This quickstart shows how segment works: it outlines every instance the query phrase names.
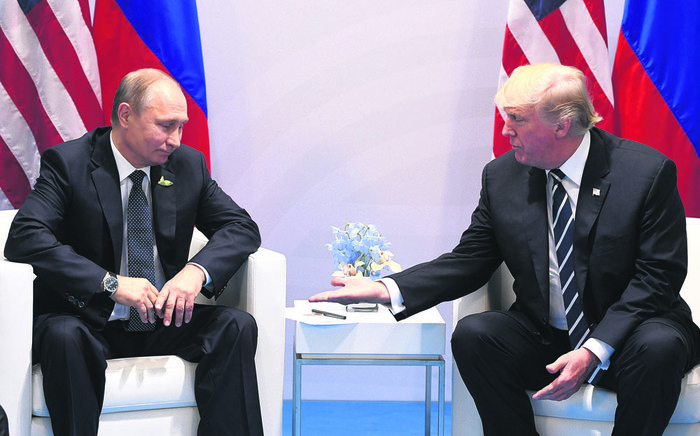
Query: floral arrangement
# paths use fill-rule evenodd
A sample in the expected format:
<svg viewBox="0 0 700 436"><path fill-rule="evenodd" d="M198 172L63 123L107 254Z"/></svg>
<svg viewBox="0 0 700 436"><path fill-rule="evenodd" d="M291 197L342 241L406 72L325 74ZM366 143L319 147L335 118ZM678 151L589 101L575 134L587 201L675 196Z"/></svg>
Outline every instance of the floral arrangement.
<svg viewBox="0 0 700 436"><path fill-rule="evenodd" d="M388 250L390 245L378 231L376 226L359 223L347 223L342 227L331 227L335 238L333 242L327 245L332 254L333 260L338 269L332 276L350 277L361 276L377 279L384 268L387 268L394 272L402 271L400 265L392 260L394 254Z"/></svg>

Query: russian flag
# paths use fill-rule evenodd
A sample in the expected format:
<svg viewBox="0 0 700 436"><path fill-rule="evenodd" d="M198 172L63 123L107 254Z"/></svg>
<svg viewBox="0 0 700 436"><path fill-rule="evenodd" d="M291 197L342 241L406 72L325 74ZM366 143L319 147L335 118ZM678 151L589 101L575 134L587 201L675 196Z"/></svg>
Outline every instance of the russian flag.
<svg viewBox="0 0 700 436"><path fill-rule="evenodd" d="M677 0L669 3L651 0L627 0L625 8L613 71L618 130L620 136L647 144L659 150L675 161L678 168L678 187L688 216L700 218L700 123L696 120L700 113L700 82L697 75L700 70L700 40L697 36L697 19L700 15L700 3L696 0Z"/></svg>
<svg viewBox="0 0 700 436"><path fill-rule="evenodd" d="M183 130L182 142L203 152L209 163L209 137L207 119L206 88L196 0L96 0L94 19L94 40L99 65L105 122L109 124L113 98L119 83L126 74L139 68L156 68L167 72L179 82L187 100L189 121Z"/></svg>

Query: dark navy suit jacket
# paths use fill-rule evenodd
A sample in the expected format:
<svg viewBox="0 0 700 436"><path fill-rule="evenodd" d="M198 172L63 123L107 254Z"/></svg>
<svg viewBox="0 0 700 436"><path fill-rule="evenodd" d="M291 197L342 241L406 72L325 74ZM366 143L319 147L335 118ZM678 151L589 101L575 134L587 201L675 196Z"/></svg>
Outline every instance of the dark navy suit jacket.
<svg viewBox="0 0 700 436"><path fill-rule="evenodd" d="M37 277L34 284L34 315L61 312L75 314L99 329L105 327L115 303L97 290L107 271L119 272L123 240L123 215L118 173L110 144L110 126L94 130L77 139L47 149L42 155L40 175L32 192L16 216L9 233L5 254L9 260L31 264ZM257 226L245 210L239 207L211 178L203 154L182 144L162 166L152 167L150 177L155 238L166 280L177 274L187 263L190 243L195 226L209 238L209 243L191 260L206 268L212 279L210 294L219 295L235 271L260 244L260 234ZM158 184L161 177L173 183L169 187Z"/></svg>
<svg viewBox="0 0 700 436"><path fill-rule="evenodd" d="M684 209L676 186L676 167L672 161L650 147L614 136L594 127L591 132L591 147L584 171L576 211L574 250L577 286L582 295L585 317L594 328L592 336L618 349L641 322L651 317L667 317L681 323L697 336L698 330L692 320L689 307L679 294L687 269L687 244ZM449 301L475 291L485 284L499 265L504 261L514 278L515 303L512 308L525 314L531 328L546 342L552 337L549 322L549 261L545 171L517 163L513 150L487 164L483 172L480 199L469 227L454 250L436 259L391 276L399 286L407 309L399 318L411 315L443 301Z"/></svg>

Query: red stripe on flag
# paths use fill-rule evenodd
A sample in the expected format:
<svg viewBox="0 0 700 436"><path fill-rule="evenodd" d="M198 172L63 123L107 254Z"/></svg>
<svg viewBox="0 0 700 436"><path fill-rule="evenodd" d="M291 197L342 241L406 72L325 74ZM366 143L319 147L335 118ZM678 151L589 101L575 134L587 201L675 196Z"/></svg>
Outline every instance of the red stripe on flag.
<svg viewBox="0 0 700 436"><path fill-rule="evenodd" d="M75 50L46 0L36 4L27 16L29 22L37 36L50 63L72 99L87 131L102 125L102 109L85 73Z"/></svg>
<svg viewBox="0 0 700 436"><path fill-rule="evenodd" d="M14 208L19 208L22 204L31 190L31 186L23 169L8 146L0 136L0 188L11 203Z"/></svg>
<svg viewBox="0 0 700 436"><path fill-rule="evenodd" d="M605 42L605 45L608 46L608 41L606 21L604 2L603 0L584 0L584 4L585 4L592 19L599 32L602 36Z"/></svg>
<svg viewBox="0 0 700 436"><path fill-rule="evenodd" d="M675 162L678 169L678 188L688 217L700 217L700 198L697 194L697 190L700 185L700 159L693 145L678 121L649 77L621 32L618 42L612 83L621 84L625 76L635 78L635 86L615 86L615 98L617 105L618 120L625 121L617 123L618 135L649 145L663 153Z"/></svg>
<svg viewBox="0 0 700 436"><path fill-rule="evenodd" d="M96 3L95 20L94 25L97 30L94 37L100 71L103 100L103 108L106 122L110 124L110 118L114 94L122 78L129 72L143 68L155 68L169 73L162 63L145 44L125 17L116 3L112 1L101 1ZM209 166L209 134L204 113L187 92L183 89L187 101L189 121L184 128L182 142L195 148L202 152L205 156ZM116 64L113 59L120 59ZM104 29L111 29L107 33Z"/></svg>
<svg viewBox="0 0 700 436"><path fill-rule="evenodd" d="M0 80L11 98L28 124L39 147L40 152L53 145L63 142L62 138L48 116L40 100L38 91L32 79L19 59L4 32L0 32L0 53L3 53L3 58L0 64Z"/></svg>
<svg viewBox="0 0 700 436"><path fill-rule="evenodd" d="M92 25L92 21L90 13L89 1L87 0L78 0L79 5L81 10L83 19L85 23L92 34L93 29Z"/></svg>
<svg viewBox="0 0 700 436"><path fill-rule="evenodd" d="M494 156L497 157L503 154L512 149L509 138L502 135L502 133L505 123L497 107L495 110L494 137L494 149L493 147Z"/></svg>
<svg viewBox="0 0 700 436"><path fill-rule="evenodd" d="M519 66L530 63L527 58L522 49L513 35L508 25L506 25L506 31L504 39L503 59L502 66L509 77L513 70Z"/></svg>

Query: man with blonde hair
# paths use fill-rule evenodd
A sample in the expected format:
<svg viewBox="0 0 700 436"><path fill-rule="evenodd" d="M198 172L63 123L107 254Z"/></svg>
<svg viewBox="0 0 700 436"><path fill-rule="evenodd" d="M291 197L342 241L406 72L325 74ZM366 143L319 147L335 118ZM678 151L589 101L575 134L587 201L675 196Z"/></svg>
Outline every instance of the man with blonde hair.
<svg viewBox="0 0 700 436"><path fill-rule="evenodd" d="M503 131L514 149L484 166L481 195L469 226L452 252L370 284L335 279L332 284L344 287L312 296L310 301L376 301L389 304L398 320L481 288L503 261L514 277L515 304L508 311L489 311L464 317L453 332L452 351L460 373L477 405L486 435L536 435L533 412L525 389L536 390L535 399L565 400L588 381L617 391L618 404L613 435L662 435L679 399L681 377L697 362L700 332L693 322L688 304L678 295L687 271L687 247L684 210L676 185L675 163L650 147L614 136L593 126L599 119L587 95L584 75L575 68L550 63L517 68L495 98L497 106L507 115Z"/></svg>

